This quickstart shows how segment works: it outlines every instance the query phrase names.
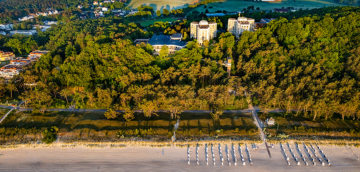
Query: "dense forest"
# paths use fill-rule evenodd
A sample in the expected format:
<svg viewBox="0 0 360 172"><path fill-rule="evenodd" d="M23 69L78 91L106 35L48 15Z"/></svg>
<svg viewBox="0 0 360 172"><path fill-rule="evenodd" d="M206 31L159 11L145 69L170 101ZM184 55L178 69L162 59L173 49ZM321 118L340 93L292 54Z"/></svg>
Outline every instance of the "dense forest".
<svg viewBox="0 0 360 172"><path fill-rule="evenodd" d="M194 21L199 21L205 18L209 21L217 22L217 29L223 31L227 31L228 19L231 18L237 18L238 14L234 15L230 15L218 17L207 18L206 13L201 13L195 10L190 13L186 13L186 9L183 9L187 15L186 20L178 22L173 22L173 24L170 24L167 22L158 21L146 28L149 31L156 33L162 33L166 34L181 33L189 35L190 29L190 23ZM329 7L325 8L321 8L308 10L309 9L298 9L298 11L286 13L255 11L255 12L244 8L243 13L241 13L242 16L255 19L256 22L260 22L262 18L266 18L270 19L271 18L275 19L280 18L285 18L291 20L296 18L317 16L321 17L327 14L332 13L341 13L342 8L336 7ZM171 13L171 15L176 16L176 11ZM223 12L222 10L217 12Z"/></svg>
<svg viewBox="0 0 360 172"><path fill-rule="evenodd" d="M13 37L0 39L4 47L11 49L17 53L26 52L33 49L47 49L51 52L44 56L34 65L30 67L18 77L10 81L11 89L0 89L3 95L14 91L14 95L25 101L26 106L38 108L55 107L68 107L75 104L77 108L107 108L112 109L106 114L110 118L116 118L114 111L120 109L130 111L134 109L144 110L146 116L151 116L156 109L166 109L171 111L172 116L185 109L214 110L215 117L223 109L245 109L249 102L266 110L273 108L304 110L304 115L310 115L315 119L320 117L329 118L335 113L339 113L344 117L350 117L357 120L360 116L360 94L359 90L360 72L360 7L329 7L318 10L316 15L313 10L307 11L299 17L280 17L263 28L253 32L244 32L238 41L234 36L227 32L219 34L217 38L200 46L194 41L189 42L187 47L168 57L165 49L159 56L152 54L152 46L143 44L135 46L132 41L137 38L150 37L157 30L150 27L145 31L136 24L123 18L111 17L98 19L76 20L58 25L45 32L40 32L36 37ZM186 20L179 29L166 25L159 31L170 34L166 29L188 32ZM222 62L228 57L232 57L232 67L230 78ZM37 45L33 47L17 46L19 42L26 45ZM126 118L131 119L133 114L129 112ZM221 19L214 19L220 25Z"/></svg>
<svg viewBox="0 0 360 172"><path fill-rule="evenodd" d="M360 18L359 8L347 7L341 8L332 8L333 12L323 15L303 17L295 19L289 20L282 18L272 22L265 28L257 30L256 32L247 32L243 34L234 49L235 53L234 62L237 68L232 72L241 79L241 83L245 90L250 91L253 96L259 99L259 104L264 110L276 107L287 109L289 111L293 109L303 110L307 112L311 111L314 119L321 116L328 118L334 113L340 113L343 117L348 116L358 120L360 116L359 106L360 102L359 86L360 76L359 70L360 60L359 56L360 50L360 30L358 22Z"/></svg>

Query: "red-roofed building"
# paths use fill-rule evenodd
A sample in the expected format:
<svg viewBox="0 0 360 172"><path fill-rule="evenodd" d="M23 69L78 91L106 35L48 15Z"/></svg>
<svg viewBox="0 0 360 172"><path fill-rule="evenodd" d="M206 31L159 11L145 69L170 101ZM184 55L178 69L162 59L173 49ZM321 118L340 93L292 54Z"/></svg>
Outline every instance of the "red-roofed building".
<svg viewBox="0 0 360 172"><path fill-rule="evenodd" d="M0 51L0 61L7 61L11 60L15 58L15 56L13 52L8 52Z"/></svg>
<svg viewBox="0 0 360 172"><path fill-rule="evenodd" d="M16 74L17 76L22 69L23 71L22 66L17 65L13 65L9 64L11 65L6 65L1 68L0 69L0 77L2 77L6 79L8 79L13 78Z"/></svg>
<svg viewBox="0 0 360 172"><path fill-rule="evenodd" d="M41 57L43 55L48 53L50 51L42 50L44 51L40 50L36 50L36 51L31 52L28 57L27 59L32 60L30 61L35 61Z"/></svg>

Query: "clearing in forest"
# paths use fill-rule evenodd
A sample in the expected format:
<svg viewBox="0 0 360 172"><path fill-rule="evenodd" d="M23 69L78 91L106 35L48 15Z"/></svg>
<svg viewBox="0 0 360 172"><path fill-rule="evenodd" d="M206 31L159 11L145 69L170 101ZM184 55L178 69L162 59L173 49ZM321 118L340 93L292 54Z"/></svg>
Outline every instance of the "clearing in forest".
<svg viewBox="0 0 360 172"><path fill-rule="evenodd" d="M159 18L154 20L150 20L138 22L142 25L140 26L146 27L150 25L155 23L156 22L161 22L159 21L164 22L171 22L179 20L181 18L175 17L167 17L163 18Z"/></svg>
<svg viewBox="0 0 360 172"><path fill-rule="evenodd" d="M183 8L188 5L191 4L193 4L199 1L200 0L131 0L129 4L128 3L128 7L135 8L136 8L141 5L146 5L150 6L154 8L154 11L158 10L167 9L169 10Z"/></svg>
<svg viewBox="0 0 360 172"><path fill-rule="evenodd" d="M258 6L261 10L272 10L275 8L282 8L293 7L296 9L302 8L303 9L307 9L320 8L330 6L340 6L342 5L334 2L336 1L330 0L283 0L279 2L266 2L256 1L236 0L226 0L223 2L218 2L207 4L207 8L203 8L205 7L203 5L193 9L201 12L205 12L206 9L210 12L214 12L218 10L222 10L234 12L232 11L240 11L245 8L249 6L255 6L255 10Z"/></svg>

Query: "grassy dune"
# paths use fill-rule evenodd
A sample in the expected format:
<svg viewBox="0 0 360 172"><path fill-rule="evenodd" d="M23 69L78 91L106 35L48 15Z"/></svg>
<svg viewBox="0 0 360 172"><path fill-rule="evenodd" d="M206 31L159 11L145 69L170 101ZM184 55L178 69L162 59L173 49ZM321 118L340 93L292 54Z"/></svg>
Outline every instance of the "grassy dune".
<svg viewBox="0 0 360 172"><path fill-rule="evenodd" d="M113 139L117 140L120 135L129 136L138 136L150 139L168 139L172 134L176 119L170 119L170 115L166 113L161 113L148 119L141 114L137 114L134 120L127 122L120 118L112 120L107 120L102 113L73 113L55 112L43 114L32 114L20 112L8 117L0 127L0 142L18 141L22 142L26 140L29 141L34 141L42 137L41 132L50 127L55 126L59 128L59 135L62 141L73 141L78 139L83 140L104 140L108 141ZM232 136L257 137L259 131L254 124L251 115L247 114L226 114L222 115L220 120L215 123L209 114L191 114L183 113L181 116L180 125L177 132L178 137L186 138L214 136ZM136 135L136 130L140 131Z"/></svg>
<svg viewBox="0 0 360 172"><path fill-rule="evenodd" d="M295 114L287 115L284 113L271 113L268 115L260 114L260 117L264 122L267 116L272 116L275 120L277 125L267 128L267 132L274 136L278 134L284 133L291 136L300 137L308 137L317 136L324 137L343 138L347 138L360 139L360 125L359 121L348 119L342 120L340 115L336 115L330 119L326 120L323 118L313 121L311 116L309 114L305 118L302 113L295 117Z"/></svg>

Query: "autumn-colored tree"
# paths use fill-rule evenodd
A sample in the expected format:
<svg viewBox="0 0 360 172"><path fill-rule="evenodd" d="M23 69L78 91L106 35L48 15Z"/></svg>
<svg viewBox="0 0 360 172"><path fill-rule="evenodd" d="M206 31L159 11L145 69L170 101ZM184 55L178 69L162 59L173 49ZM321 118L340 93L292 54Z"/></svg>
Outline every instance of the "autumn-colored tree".
<svg viewBox="0 0 360 172"><path fill-rule="evenodd" d="M169 100L166 103L166 107L169 111L170 112L170 116L172 119L175 118L179 118L178 114L182 113L183 107L180 103L179 105L179 101L178 97L174 97L176 98L167 99Z"/></svg>
<svg viewBox="0 0 360 172"><path fill-rule="evenodd" d="M65 97L67 103L68 105L68 96L72 95L71 94L71 90L67 89L63 89L62 91L61 89L60 95L64 97Z"/></svg>
<svg viewBox="0 0 360 172"><path fill-rule="evenodd" d="M218 121L220 118L220 117L223 113L223 111L221 110L214 110L210 113L214 121Z"/></svg>
<svg viewBox="0 0 360 172"><path fill-rule="evenodd" d="M169 52L169 50L168 46L164 45L163 45L160 50L159 55L161 58L166 58L164 57L168 56Z"/></svg>
<svg viewBox="0 0 360 172"><path fill-rule="evenodd" d="M124 115L123 113L123 117L126 121L130 121L135 118L134 116L134 112L131 108L127 107L122 108L125 110Z"/></svg>
<svg viewBox="0 0 360 172"><path fill-rule="evenodd" d="M149 118L153 115L158 115L154 112L157 110L158 110L157 104L156 103L152 101L148 101L144 100L142 103L142 104L139 105L139 109L143 111L145 117L149 117Z"/></svg>
<svg viewBox="0 0 360 172"><path fill-rule="evenodd" d="M115 111L116 110L109 108L111 109L109 109L104 113L106 114L104 114L107 119L114 119L118 117L119 113Z"/></svg>

